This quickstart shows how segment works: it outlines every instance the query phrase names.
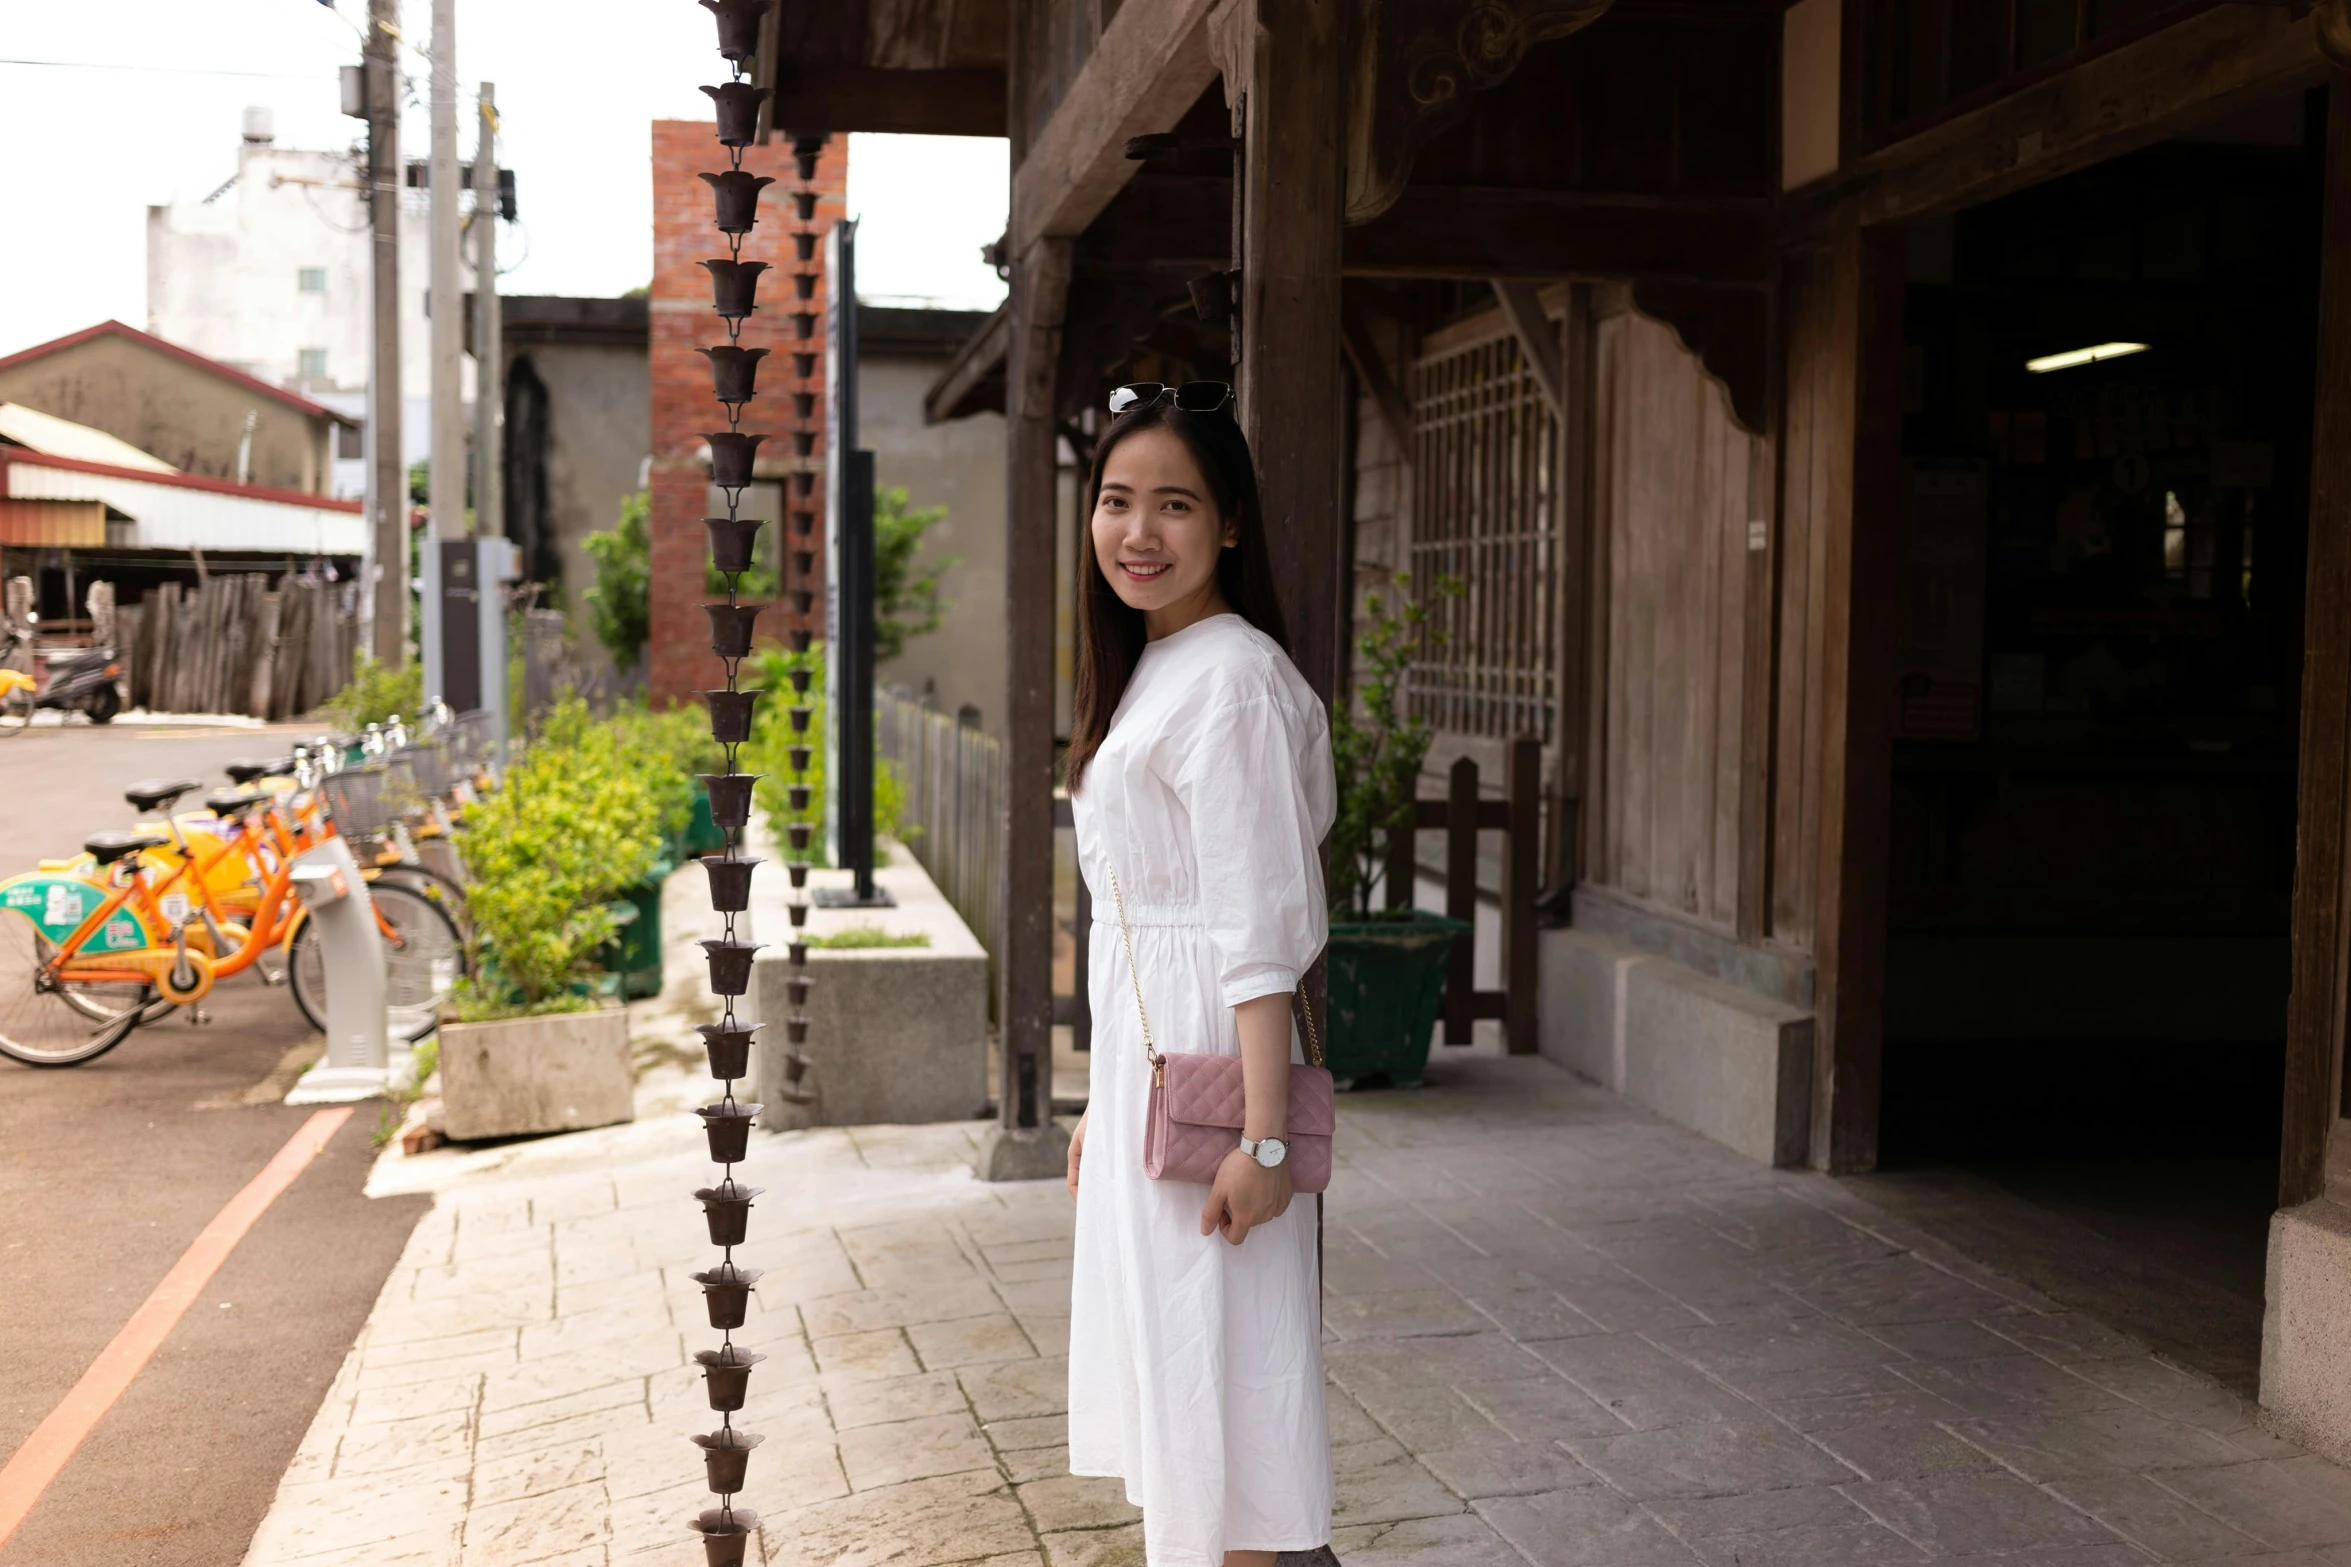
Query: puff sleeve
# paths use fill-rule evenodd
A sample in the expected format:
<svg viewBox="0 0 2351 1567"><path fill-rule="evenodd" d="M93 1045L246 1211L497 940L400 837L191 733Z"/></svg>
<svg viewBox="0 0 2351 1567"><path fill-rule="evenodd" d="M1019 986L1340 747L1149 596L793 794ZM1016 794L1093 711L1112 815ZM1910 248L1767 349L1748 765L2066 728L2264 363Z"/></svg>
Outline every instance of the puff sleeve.
<svg viewBox="0 0 2351 1567"><path fill-rule="evenodd" d="M1265 670L1256 677L1218 683L1196 722L1173 785L1188 815L1195 849L1202 918L1215 953L1222 1002L1228 1006L1293 989L1328 939L1320 843L1335 815L1335 789L1328 731L1319 703L1302 686L1294 692Z"/></svg>

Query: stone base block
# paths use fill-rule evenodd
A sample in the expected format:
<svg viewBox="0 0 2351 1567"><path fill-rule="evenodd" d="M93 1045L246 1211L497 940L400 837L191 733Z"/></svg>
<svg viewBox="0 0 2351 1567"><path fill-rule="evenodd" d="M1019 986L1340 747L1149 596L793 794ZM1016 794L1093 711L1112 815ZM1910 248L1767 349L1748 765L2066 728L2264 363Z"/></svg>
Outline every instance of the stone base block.
<svg viewBox="0 0 2351 1567"><path fill-rule="evenodd" d="M776 1130L823 1125L909 1124L972 1119L986 1103L987 961L984 952L960 953L929 948L819 949L809 955L808 1038L799 1049L811 1064L798 1085L798 1101L785 1097L785 1060L792 1049L785 1021L792 1012L785 986L792 972L787 959L761 958L754 969L764 1027L758 1037L757 1078L765 1105L760 1124Z"/></svg>
<svg viewBox="0 0 2351 1567"><path fill-rule="evenodd" d="M626 1012L616 1005L594 1011L478 1023L442 1023L439 1054L445 1134L456 1141L590 1128L634 1120L634 1074L630 1056Z"/></svg>
<svg viewBox="0 0 2351 1567"><path fill-rule="evenodd" d="M1068 1129L1055 1123L1034 1129L1008 1131L997 1125L984 1132L974 1166L976 1176L983 1181L1011 1181L1066 1179L1070 1139Z"/></svg>
<svg viewBox="0 0 2351 1567"><path fill-rule="evenodd" d="M1801 1164L1808 1152L1813 1026L1810 1013L1719 981L1607 937L1571 929L1542 933L1540 957L1540 1046L1546 1056L1764 1164Z"/></svg>
<svg viewBox="0 0 2351 1567"><path fill-rule="evenodd" d="M2342 1463L2351 1463L2351 1357L2344 1353L2351 1340L2351 1207L2323 1198L2272 1215L2269 1238L2259 1394L2265 1423L2282 1436Z"/></svg>

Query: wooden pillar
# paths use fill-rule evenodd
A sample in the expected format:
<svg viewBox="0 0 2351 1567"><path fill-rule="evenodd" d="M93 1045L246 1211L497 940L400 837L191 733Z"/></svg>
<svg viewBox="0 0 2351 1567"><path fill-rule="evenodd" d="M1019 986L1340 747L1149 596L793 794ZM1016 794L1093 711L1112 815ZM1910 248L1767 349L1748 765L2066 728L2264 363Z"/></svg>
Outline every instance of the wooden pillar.
<svg viewBox="0 0 2351 1567"><path fill-rule="evenodd" d="M1589 753L1588 704L1592 701L1590 639L1593 622L1592 561L1595 396L1591 288L1587 283L1571 284L1562 333L1562 379L1567 412L1561 422L1558 495L1561 547L1558 700L1555 738L1558 749L1557 811L1547 826L1544 875L1553 895L1563 894L1581 880L1582 813L1597 759Z"/></svg>
<svg viewBox="0 0 2351 1567"><path fill-rule="evenodd" d="M2324 1194L2327 1137L2342 1107L2341 1070L2347 1004L2351 1004L2351 785L2351 69L2335 70L2328 94L2303 667L2290 995L2282 1129L2280 1204L2291 1207Z"/></svg>
<svg viewBox="0 0 2351 1567"><path fill-rule="evenodd" d="M1282 588L1294 662L1327 704L1339 688L1348 596L1339 578L1342 421L1350 415L1343 375L1340 296L1344 8L1339 0L1240 0L1227 42L1227 95L1243 140L1242 356L1237 387L1241 417L1256 459L1274 573Z"/></svg>
<svg viewBox="0 0 2351 1567"><path fill-rule="evenodd" d="M1830 266L1832 324L1824 370L1836 384L1828 403L1835 425L1820 432L1839 482L1829 485L1817 523L1824 535L1819 690L1821 724L1812 1164L1834 1172L1867 1171L1877 1163L1891 794L1891 720L1901 519L1900 374L1905 248L1899 229L1865 229L1849 216L1838 226Z"/></svg>
<svg viewBox="0 0 2351 1567"><path fill-rule="evenodd" d="M1006 1132L1050 1123L1053 917L1052 895L1057 467L1057 366L1070 276L1071 242L1051 236L1037 241L1012 263L1007 371L1007 672L1003 764L1004 859L1002 869L1003 950L998 959L998 1010L1002 1078L999 1088L1000 1125Z"/></svg>

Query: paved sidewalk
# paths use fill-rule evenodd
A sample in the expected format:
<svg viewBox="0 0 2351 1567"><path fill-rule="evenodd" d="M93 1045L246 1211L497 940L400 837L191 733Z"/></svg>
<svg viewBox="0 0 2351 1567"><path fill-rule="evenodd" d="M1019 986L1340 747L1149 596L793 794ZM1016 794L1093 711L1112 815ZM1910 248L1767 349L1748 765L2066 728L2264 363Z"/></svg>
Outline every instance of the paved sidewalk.
<svg viewBox="0 0 2351 1567"><path fill-rule="evenodd" d="M1448 1060L1423 1091L1346 1097L1326 1241L1328 1354L1340 1509L1334 1547L1349 1567L1896 1564L1953 1558L2063 1567L2222 1560L2290 1567L2351 1563L2351 1477L2260 1432L2246 1403L1935 1245L1816 1175L1764 1172L1538 1060ZM442 1187L304 1444L247 1566L699 1562L684 1521L706 1501L688 1434L714 1426L687 1355L714 1341L687 1273L711 1256L689 1191L705 1177L693 1125L669 1115L604 1132L387 1164L379 1180ZM939 1126L760 1136L747 1169L763 1188L745 1257L769 1269L744 1341L765 1352L741 1423L765 1434L744 1500L763 1514L762 1561L796 1567L1110 1567L1141 1562L1139 1530L1114 1483L1068 1478L1061 1444L1070 1208L1057 1183L986 1187L968 1178L969 1127Z"/></svg>

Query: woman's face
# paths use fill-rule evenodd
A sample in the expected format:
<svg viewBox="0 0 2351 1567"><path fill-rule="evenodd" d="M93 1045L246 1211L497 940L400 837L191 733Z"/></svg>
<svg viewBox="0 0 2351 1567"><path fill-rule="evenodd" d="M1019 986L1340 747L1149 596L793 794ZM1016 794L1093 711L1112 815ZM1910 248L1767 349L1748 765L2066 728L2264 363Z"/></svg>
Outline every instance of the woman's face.
<svg viewBox="0 0 2351 1567"><path fill-rule="evenodd" d="M1128 435L1110 452L1090 526L1096 561L1122 601L1144 613L1147 634L1156 639L1224 608L1215 577L1220 553L1237 542L1237 530L1220 516L1198 463L1182 439L1162 426Z"/></svg>

